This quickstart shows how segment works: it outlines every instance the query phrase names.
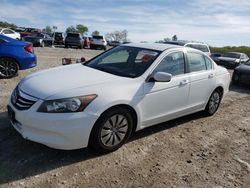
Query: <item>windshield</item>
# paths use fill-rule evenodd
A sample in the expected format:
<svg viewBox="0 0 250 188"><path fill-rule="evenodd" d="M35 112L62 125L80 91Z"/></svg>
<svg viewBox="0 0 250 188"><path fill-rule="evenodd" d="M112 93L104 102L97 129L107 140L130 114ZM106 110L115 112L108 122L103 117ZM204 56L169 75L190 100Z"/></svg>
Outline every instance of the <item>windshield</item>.
<svg viewBox="0 0 250 188"><path fill-rule="evenodd" d="M250 59L244 64L246 65L250 65Z"/></svg>
<svg viewBox="0 0 250 188"><path fill-rule="evenodd" d="M185 46L189 47L199 50L203 52L209 52L209 48L205 45L197 44L188 44Z"/></svg>
<svg viewBox="0 0 250 188"><path fill-rule="evenodd" d="M240 59L240 56L242 55L235 53L226 53L222 56L224 57L235 58Z"/></svg>
<svg viewBox="0 0 250 188"><path fill-rule="evenodd" d="M120 76L133 78L141 76L149 67L159 55L160 51L139 48L133 47L124 46L120 46L112 49L102 54L91 60L87 63L85 65L89 67L113 74Z"/></svg>

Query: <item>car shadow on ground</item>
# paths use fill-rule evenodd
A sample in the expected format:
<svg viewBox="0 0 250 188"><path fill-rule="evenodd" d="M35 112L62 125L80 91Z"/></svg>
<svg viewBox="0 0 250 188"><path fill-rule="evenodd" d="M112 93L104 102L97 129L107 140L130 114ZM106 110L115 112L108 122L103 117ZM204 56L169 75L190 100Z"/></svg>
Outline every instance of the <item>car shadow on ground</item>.
<svg viewBox="0 0 250 188"><path fill-rule="evenodd" d="M230 84L229 91L231 91L241 93L250 94L250 85L240 84Z"/></svg>
<svg viewBox="0 0 250 188"><path fill-rule="evenodd" d="M8 120L6 111L5 113L0 113L0 185L5 183L9 183L13 181L18 180L32 176L38 175L45 172L50 171L54 169L72 164L101 156L101 154L98 154L88 148L76 150L68 151L52 149L42 145L29 141L23 139L20 134L15 131ZM204 117L202 113L196 113L194 114L156 125L138 132L133 135L129 142L151 135L164 130L170 129L177 126L181 125L189 121L198 119Z"/></svg>

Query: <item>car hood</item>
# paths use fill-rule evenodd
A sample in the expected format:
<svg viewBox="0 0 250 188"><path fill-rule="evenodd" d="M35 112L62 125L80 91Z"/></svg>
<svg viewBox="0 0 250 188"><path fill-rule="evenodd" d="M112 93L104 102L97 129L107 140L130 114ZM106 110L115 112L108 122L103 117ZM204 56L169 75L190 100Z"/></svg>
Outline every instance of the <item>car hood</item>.
<svg viewBox="0 0 250 188"><path fill-rule="evenodd" d="M236 60L237 58L223 57L219 57L218 59L222 61L226 61L231 62Z"/></svg>
<svg viewBox="0 0 250 188"><path fill-rule="evenodd" d="M23 92L34 97L41 99L45 99L55 94L79 88L86 87L93 85L99 84L110 81L116 81L123 78L121 77L107 73L85 66L81 64L75 64L73 65L68 65L56 68L49 69L47 70L32 74L26 77L21 81L19 85L19 89Z"/></svg>
<svg viewBox="0 0 250 188"><path fill-rule="evenodd" d="M29 40L37 40L42 39L42 37L28 36L23 38L25 39L24 40L28 39Z"/></svg>

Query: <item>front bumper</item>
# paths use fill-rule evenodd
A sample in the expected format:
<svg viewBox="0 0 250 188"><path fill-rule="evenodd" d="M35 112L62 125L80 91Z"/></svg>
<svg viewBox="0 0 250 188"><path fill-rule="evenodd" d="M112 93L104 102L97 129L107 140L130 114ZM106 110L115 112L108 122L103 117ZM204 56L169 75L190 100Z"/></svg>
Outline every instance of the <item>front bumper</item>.
<svg viewBox="0 0 250 188"><path fill-rule="evenodd" d="M14 111L15 121L13 121L13 116L11 122L14 128L26 139L43 144L47 146L52 148L68 150L75 149L83 148L88 146L89 137L93 126L96 121L99 117L97 115L84 112L72 113L55 113L57 114L49 113L40 113L36 111L41 104L43 100L38 100L30 109L21 111L16 109L9 99L9 107Z"/></svg>

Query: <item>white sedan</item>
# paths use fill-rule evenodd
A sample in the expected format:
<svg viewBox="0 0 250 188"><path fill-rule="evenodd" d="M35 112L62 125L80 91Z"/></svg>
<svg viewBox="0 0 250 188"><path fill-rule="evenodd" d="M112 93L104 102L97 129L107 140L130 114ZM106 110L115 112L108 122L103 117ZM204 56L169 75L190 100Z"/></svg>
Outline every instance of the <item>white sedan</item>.
<svg viewBox="0 0 250 188"><path fill-rule="evenodd" d="M1 29L0 27L0 34L2 34L11 38L19 40L21 39L20 33L18 33L10 29L6 28Z"/></svg>
<svg viewBox="0 0 250 188"><path fill-rule="evenodd" d="M162 44L126 44L114 48L82 64L69 65L51 69L32 74L23 79L14 90L9 100L8 111L10 119L15 129L26 139L41 143L53 148L64 149L75 149L90 146L101 152L114 151L123 145L134 132L156 124L199 111L203 111L208 115L212 115L216 112L225 93L227 93L230 81L230 75L226 69L215 64L212 59L202 52L191 48Z"/></svg>

